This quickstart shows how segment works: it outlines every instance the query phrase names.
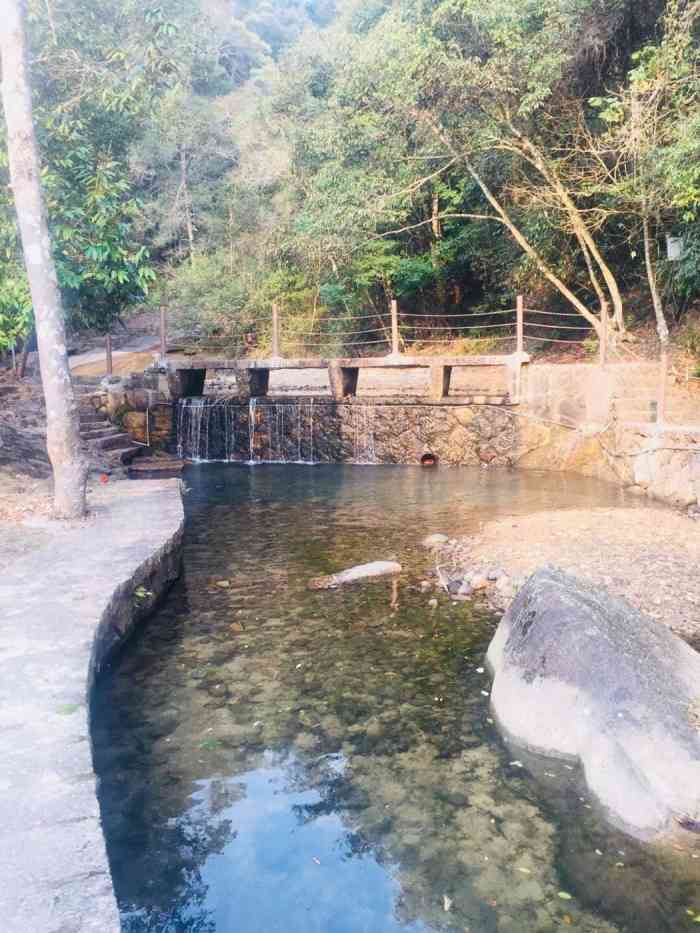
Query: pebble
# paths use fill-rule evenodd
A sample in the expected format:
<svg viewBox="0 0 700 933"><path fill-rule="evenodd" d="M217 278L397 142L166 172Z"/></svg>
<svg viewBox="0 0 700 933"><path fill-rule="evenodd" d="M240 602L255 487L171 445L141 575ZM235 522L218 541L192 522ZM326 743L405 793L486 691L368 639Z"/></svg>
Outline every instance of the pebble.
<svg viewBox="0 0 700 933"><path fill-rule="evenodd" d="M449 539L447 535L439 533L434 533L424 538L422 542L422 546L428 548L435 548L447 543Z"/></svg>

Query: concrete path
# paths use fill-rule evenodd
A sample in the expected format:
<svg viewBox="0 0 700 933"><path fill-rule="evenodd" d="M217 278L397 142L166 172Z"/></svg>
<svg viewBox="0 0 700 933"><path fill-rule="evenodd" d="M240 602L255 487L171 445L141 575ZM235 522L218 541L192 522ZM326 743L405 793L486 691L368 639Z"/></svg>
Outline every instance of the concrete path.
<svg viewBox="0 0 700 933"><path fill-rule="evenodd" d="M112 354L113 359L117 359L131 353L138 353L145 352L149 350L157 351L159 347L159 341L157 337L149 336L144 336L140 337L135 337L117 350L115 349ZM74 369L83 365L98 362L103 362L105 359L105 351L102 347L100 349L87 351L83 353L70 356L69 361L70 368Z"/></svg>
<svg viewBox="0 0 700 933"><path fill-rule="evenodd" d="M0 579L0 882L0 928L3 933L116 933L120 928L101 827L91 755L89 727L89 697L93 676L110 649L127 635L179 572L183 511L178 480L115 483L98 489L90 497L91 514L85 521L72 523L34 522L35 546L4 569ZM135 591L141 586L155 595L142 598Z"/></svg>

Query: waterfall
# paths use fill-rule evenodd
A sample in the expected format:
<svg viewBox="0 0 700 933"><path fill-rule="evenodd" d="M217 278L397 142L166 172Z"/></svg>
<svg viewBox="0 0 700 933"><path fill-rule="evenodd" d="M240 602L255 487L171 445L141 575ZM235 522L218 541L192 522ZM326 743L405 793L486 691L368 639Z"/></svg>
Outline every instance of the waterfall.
<svg viewBox="0 0 700 933"><path fill-rule="evenodd" d="M193 397L180 400L177 415L177 448L179 456L195 461L233 461L251 463L315 463L317 454L315 415L313 399L275 401L266 398L251 398L247 404L233 398Z"/></svg>
<svg viewBox="0 0 700 933"><path fill-rule="evenodd" d="M248 461L251 465L256 462L255 457L255 442L256 424L257 400L255 397L251 397L249 401L248 410L248 424L249 446L249 456Z"/></svg>
<svg viewBox="0 0 700 933"><path fill-rule="evenodd" d="M236 454L237 424L236 411L228 405L225 398L192 397L180 400L178 407L177 424L177 448L178 456L197 461L222 460L237 459Z"/></svg>
<svg viewBox="0 0 700 933"><path fill-rule="evenodd" d="M314 400L312 396L310 404L310 414L309 418L310 422L310 461L313 465L314 461Z"/></svg>
<svg viewBox="0 0 700 933"><path fill-rule="evenodd" d="M376 456L374 426L374 420L375 410L374 406L365 404L352 406L353 416L353 462L359 464L377 464Z"/></svg>

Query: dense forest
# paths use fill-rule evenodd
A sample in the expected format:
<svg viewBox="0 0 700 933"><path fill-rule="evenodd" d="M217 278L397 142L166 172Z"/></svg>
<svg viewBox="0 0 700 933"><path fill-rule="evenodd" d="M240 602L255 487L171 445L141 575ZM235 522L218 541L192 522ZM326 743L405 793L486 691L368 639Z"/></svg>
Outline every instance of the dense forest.
<svg viewBox="0 0 700 933"><path fill-rule="evenodd" d="M470 322L485 326L521 292L531 305L561 313L557 328L569 321L600 334L602 321L620 340L635 320L654 319L660 339L700 293L700 2L690 0L187 0L30 0L29 17L35 115L44 165L44 185L59 279L71 327L105 330L136 307L166 305L187 331L241 347L245 336L266 347L272 301L283 309L286 338L296 346L384 347L387 304L399 299L407 337L448 337ZM31 329L31 309L3 154L0 169L0 346L11 347ZM681 238L680 259L667 260L667 237Z"/></svg>

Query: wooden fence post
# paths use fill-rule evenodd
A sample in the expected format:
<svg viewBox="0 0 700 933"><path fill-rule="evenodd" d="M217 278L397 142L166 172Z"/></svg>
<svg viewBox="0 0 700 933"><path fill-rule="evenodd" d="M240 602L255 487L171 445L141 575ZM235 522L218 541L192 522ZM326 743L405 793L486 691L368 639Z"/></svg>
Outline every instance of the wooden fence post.
<svg viewBox="0 0 700 933"><path fill-rule="evenodd" d="M167 352L166 314L166 310L164 306L160 306L160 351L161 363L164 363Z"/></svg>
<svg viewBox="0 0 700 933"><path fill-rule="evenodd" d="M518 295L516 299L516 353L524 353L524 298L522 295Z"/></svg>
<svg viewBox="0 0 700 933"><path fill-rule="evenodd" d="M272 357L276 359L280 357L279 344L279 309L277 303L272 303Z"/></svg>
<svg viewBox="0 0 700 933"><path fill-rule="evenodd" d="M112 339L110 334L105 335L106 366L106 374L110 377L113 373L112 344Z"/></svg>
<svg viewBox="0 0 700 933"><path fill-rule="evenodd" d="M396 299L392 299L390 305L391 311L391 315L392 355L398 355L400 351L399 348L399 336L398 313L398 303Z"/></svg>

